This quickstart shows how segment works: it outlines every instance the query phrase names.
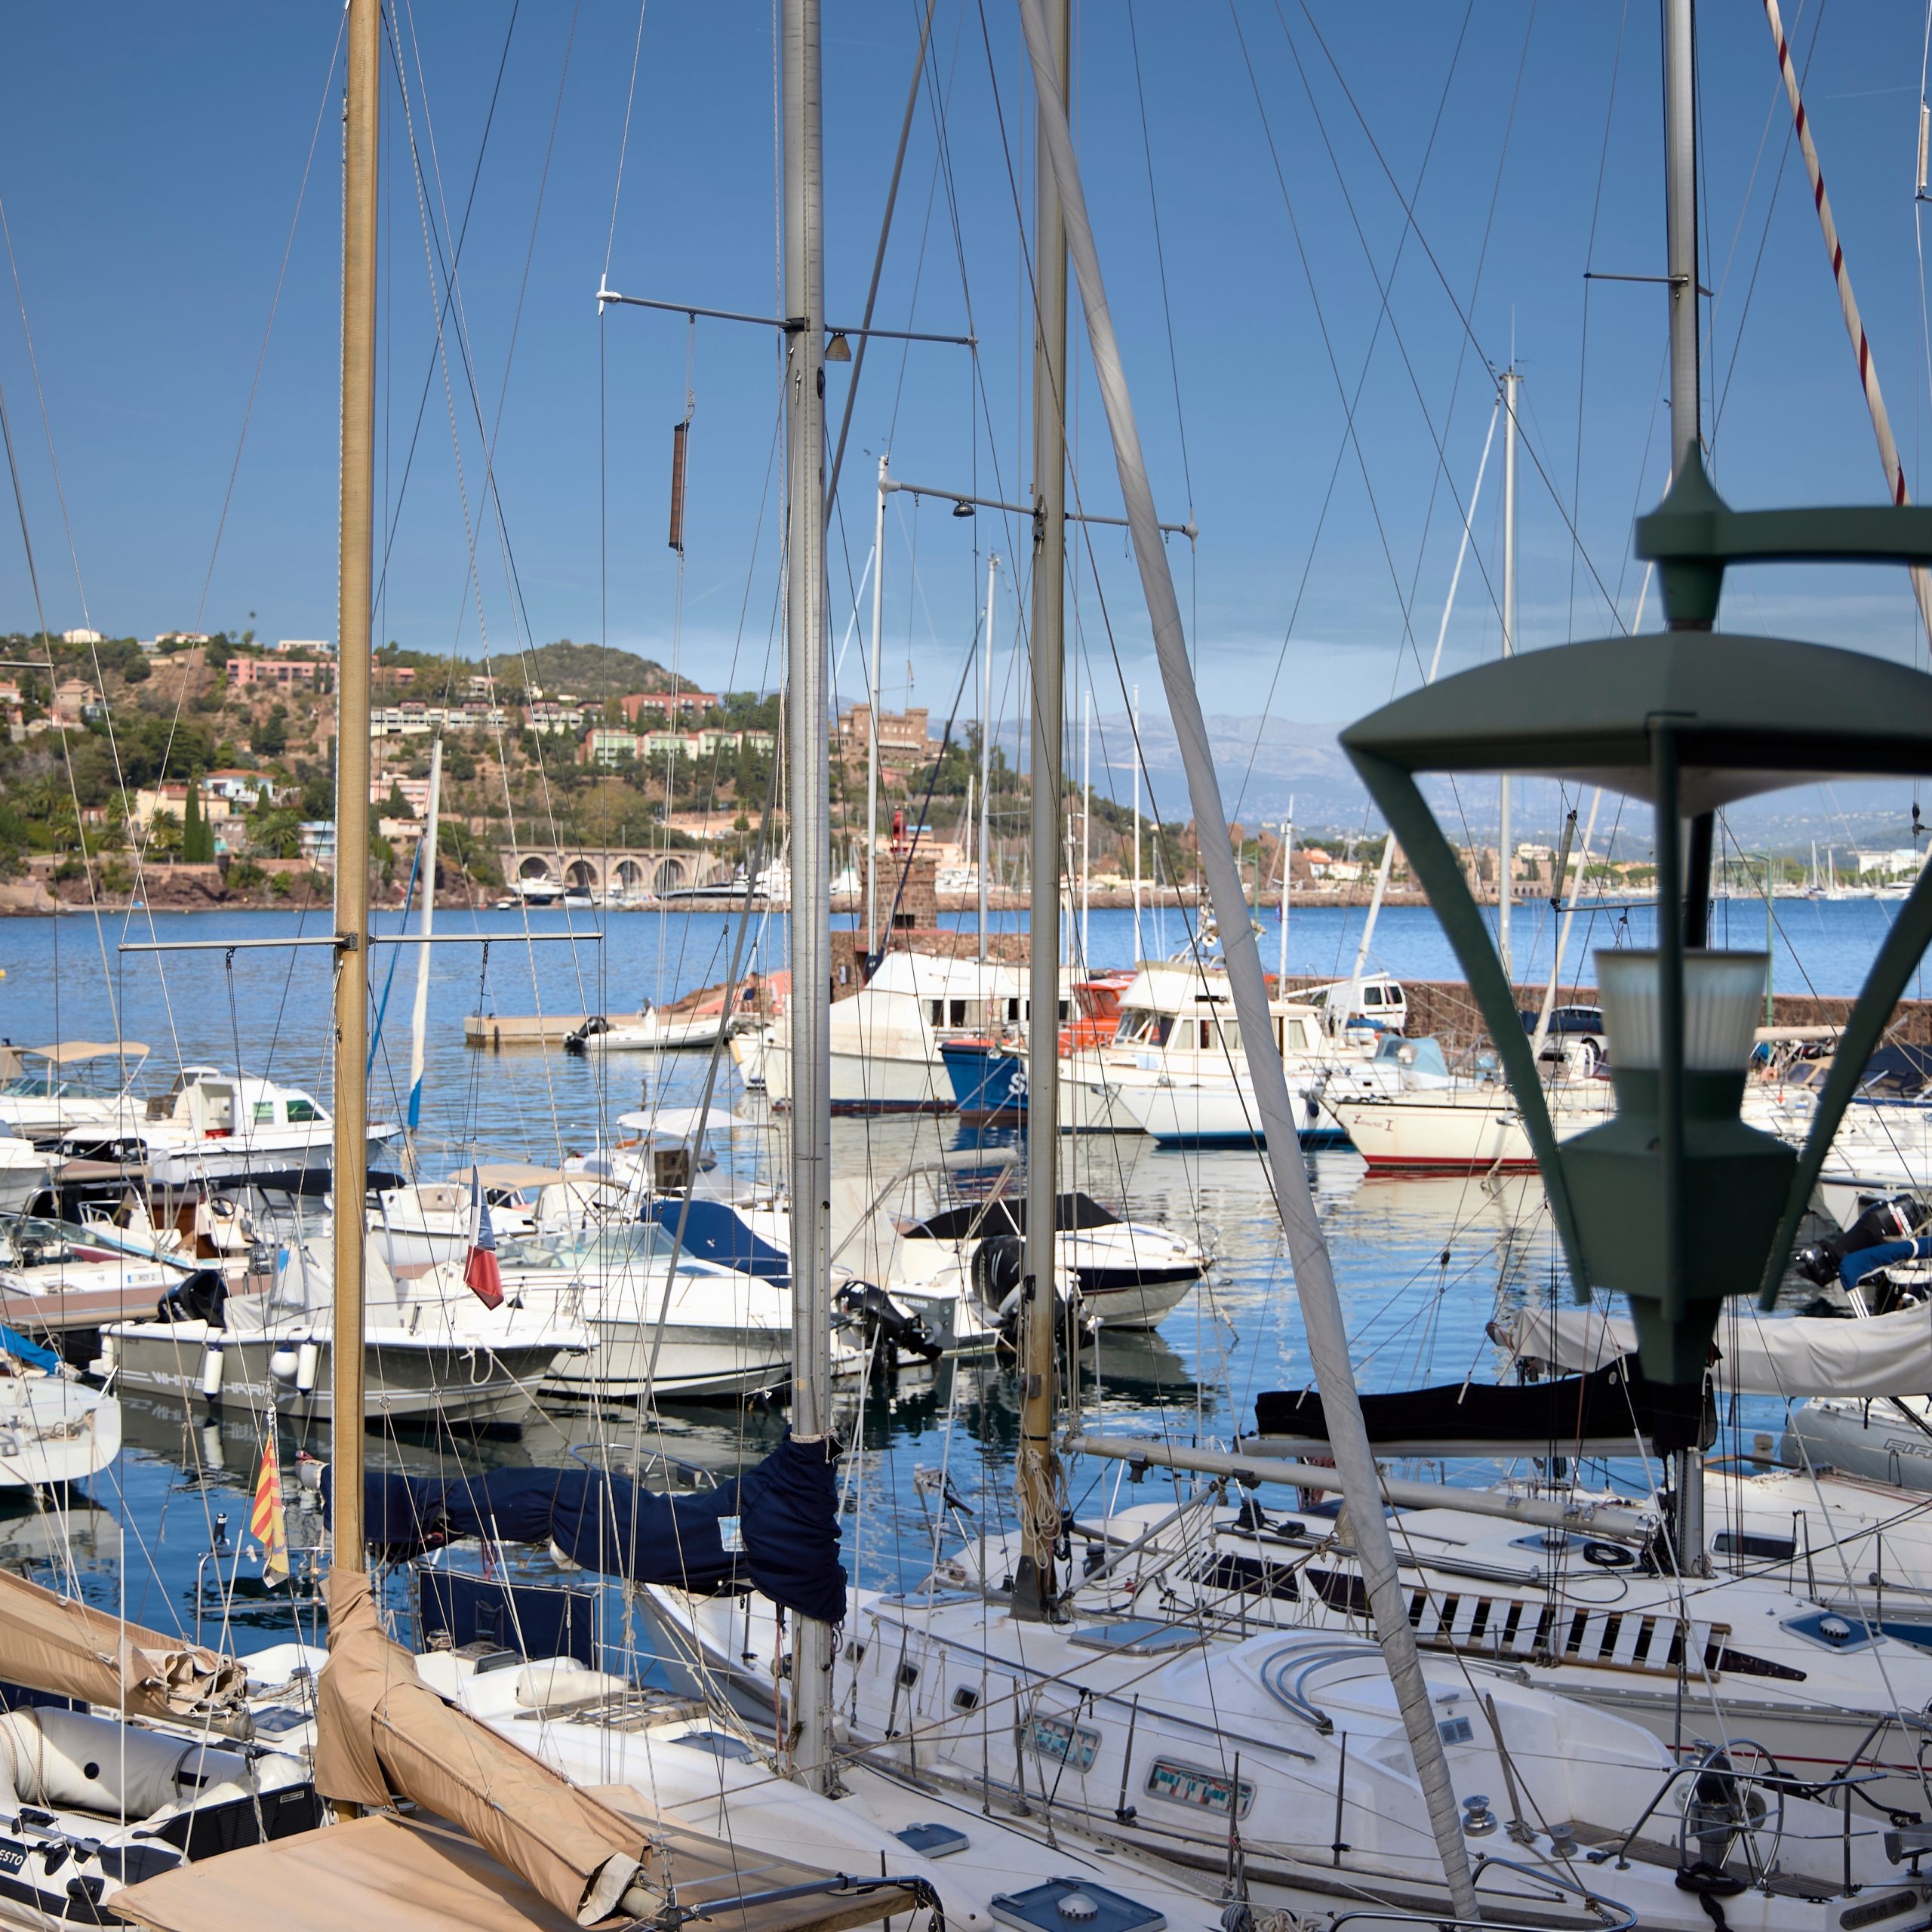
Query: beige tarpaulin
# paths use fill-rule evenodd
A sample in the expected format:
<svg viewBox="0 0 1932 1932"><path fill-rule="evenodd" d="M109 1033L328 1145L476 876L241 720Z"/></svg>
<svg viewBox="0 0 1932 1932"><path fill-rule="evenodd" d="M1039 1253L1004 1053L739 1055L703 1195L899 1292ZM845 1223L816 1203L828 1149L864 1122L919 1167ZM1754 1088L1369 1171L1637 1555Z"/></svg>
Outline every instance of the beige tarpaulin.
<svg viewBox="0 0 1932 1932"><path fill-rule="evenodd" d="M381 1807L399 1795L460 1827L498 1860L528 1878L552 1905L577 1923L589 1926L613 1914L648 1857L644 1833L507 1740L445 1701L420 1680L411 1654L386 1638L377 1617L367 1575L337 1571L329 1580L330 1658L318 1680L315 1772L318 1791L330 1799Z"/></svg>
<svg viewBox="0 0 1932 1932"><path fill-rule="evenodd" d="M114 1913L157 1932L574 1932L574 1921L468 1839L438 1824L381 1814L196 1861L115 1894ZM703 1911L703 1924L724 1932L835 1932L908 1909L910 1900L897 1887L835 1900L809 1897L755 1903L756 1895L778 1891L823 1875L788 1863L745 1854L728 1874L675 1841L684 1837L716 1856L732 1857L721 1844L673 1830L678 1906ZM755 1901L746 1911L734 1910L733 1901L749 1895Z"/></svg>
<svg viewBox="0 0 1932 1932"><path fill-rule="evenodd" d="M1760 1315L1754 1309L1733 1303L1720 1318L1714 1340L1719 1355L1712 1373L1721 1392L1796 1398L1824 1395L1872 1398L1932 1393L1932 1313L1921 1306L1864 1319ZM1567 1372L1589 1371L1637 1349L1632 1322L1592 1308L1524 1309L1506 1325L1509 1343L1516 1355Z"/></svg>
<svg viewBox="0 0 1932 1932"><path fill-rule="evenodd" d="M0 1571L0 1677L53 1694L65 1695L139 1716L171 1721L239 1714L245 1687L244 1666L205 1648L179 1641L53 1592L11 1574Z"/></svg>
<svg viewBox="0 0 1932 1932"><path fill-rule="evenodd" d="M128 1041L114 1042L76 1041L23 1050L53 1064L64 1066L100 1058L143 1059L149 1056L152 1050L144 1044Z"/></svg>

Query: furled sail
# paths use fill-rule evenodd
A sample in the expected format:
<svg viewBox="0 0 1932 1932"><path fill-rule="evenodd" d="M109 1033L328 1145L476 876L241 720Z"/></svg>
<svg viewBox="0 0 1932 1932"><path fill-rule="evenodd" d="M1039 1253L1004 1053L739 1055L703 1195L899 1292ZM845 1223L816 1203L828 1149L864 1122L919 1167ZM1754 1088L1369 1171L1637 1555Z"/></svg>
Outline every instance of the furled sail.
<svg viewBox="0 0 1932 1932"><path fill-rule="evenodd" d="M398 1796L457 1826L505 1866L525 1878L552 1907L584 1927L609 1918L644 1874L650 1854L645 1833L513 1744L447 1703L420 1680L413 1657L382 1632L366 1573L337 1571L330 1580L330 1659L318 1679L315 1771L318 1790L334 1801L385 1808Z"/></svg>
<svg viewBox="0 0 1932 1932"><path fill-rule="evenodd" d="M1717 1388L1725 1392L1798 1398L1832 1395L1863 1398L1921 1395L1932 1389L1932 1311L1921 1306L1865 1319L1758 1315L1754 1309L1727 1308L1715 1340L1718 1356L1712 1370ZM1589 1372L1635 1349L1634 1326L1626 1319L1585 1309L1527 1309L1513 1317L1504 1331L1516 1357L1566 1372Z"/></svg>
<svg viewBox="0 0 1932 1932"><path fill-rule="evenodd" d="M839 1561L839 1527L833 1458L826 1443L799 1443L789 1432L764 1460L704 1492L674 1496L652 1492L624 1475L574 1465L562 1469L496 1469L477 1475L430 1479L371 1472L365 1478L365 1520L370 1544L400 1554L466 1537L553 1544L571 1562L635 1581L715 1593L748 1584L795 1613L834 1624L844 1617L847 1577Z"/></svg>
<svg viewBox="0 0 1932 1932"><path fill-rule="evenodd" d="M117 1618L75 1599L64 1598L17 1576L0 1571L0 1678L49 1694L66 1696L136 1716L174 1721L190 1718L216 1724L243 1712L246 1677L243 1666L209 1650Z"/></svg>

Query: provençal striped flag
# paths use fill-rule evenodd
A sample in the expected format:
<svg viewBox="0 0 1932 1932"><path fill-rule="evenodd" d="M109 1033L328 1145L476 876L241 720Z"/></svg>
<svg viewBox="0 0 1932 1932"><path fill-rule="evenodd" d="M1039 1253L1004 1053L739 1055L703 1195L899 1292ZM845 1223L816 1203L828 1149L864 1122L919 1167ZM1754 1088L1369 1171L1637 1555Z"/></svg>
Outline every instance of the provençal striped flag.
<svg viewBox="0 0 1932 1932"><path fill-rule="evenodd" d="M249 1534L261 1545L263 1553L263 1581L271 1586L288 1578L289 1569L285 1515L275 1438L272 1429L264 1447L249 1524Z"/></svg>

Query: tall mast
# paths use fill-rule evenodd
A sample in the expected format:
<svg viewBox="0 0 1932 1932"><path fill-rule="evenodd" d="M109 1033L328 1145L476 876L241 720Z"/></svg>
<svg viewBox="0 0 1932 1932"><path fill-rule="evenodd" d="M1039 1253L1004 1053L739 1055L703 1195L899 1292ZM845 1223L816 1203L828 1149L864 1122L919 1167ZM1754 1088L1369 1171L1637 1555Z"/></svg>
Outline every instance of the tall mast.
<svg viewBox="0 0 1932 1932"><path fill-rule="evenodd" d="M989 897L989 809L992 719L993 663L996 582L1000 560L996 552L989 556L983 651L980 739L980 789L977 845L978 957L982 966L987 961Z"/></svg>
<svg viewBox="0 0 1932 1932"><path fill-rule="evenodd" d="M1694 0L1663 0L1667 275L1669 285L1671 425L1673 479L1700 443L1699 303L1695 111Z"/></svg>
<svg viewBox="0 0 1932 1932"><path fill-rule="evenodd" d="M1066 115L1057 91L1056 50L1041 0L1019 0L1041 112L1041 170L1060 195L1078 277L1095 379L1101 395L1171 719L1186 772L1206 879L1220 928L1229 987L1265 1137L1270 1180L1285 1233L1315 1375L1374 1626L1420 1781L1455 1917L1472 1921L1478 1916L1466 1841L1383 1508L1381 1482L1359 1402L1340 1304L1299 1143L1283 1058L1274 1045L1260 957L1245 909L1170 566L1164 550Z"/></svg>
<svg viewBox="0 0 1932 1932"><path fill-rule="evenodd" d="M440 731L432 742L426 824L417 866L424 884L417 929L426 943L419 947L412 1021L411 1074L406 1119L411 1168L414 1175L416 1137L420 1127L422 1082L424 1075L428 998L432 948L427 942L433 933L443 743Z"/></svg>
<svg viewBox="0 0 1932 1932"><path fill-rule="evenodd" d="M1697 217L1694 0L1664 0L1664 116L1673 481L1700 451L1699 285ZM1676 1498L1675 1537L1680 1574L1701 1574L1705 1566L1703 1451L1690 1444L1672 1454L1672 1476ZM1706 812L1692 818L1682 872L1685 889L1681 912L1683 945L1702 948L1709 942L1709 872L1714 831L1712 816ZM1684 829L1674 817L1654 827L1662 877L1676 869L1660 866L1663 842L1681 838ZM1659 902L1658 922L1680 917L1680 908Z"/></svg>
<svg viewBox="0 0 1932 1932"><path fill-rule="evenodd" d="M333 1273L332 1379L333 1564L341 1572L365 1567L363 1451L368 1026L369 709L381 1L349 0L345 106L336 817Z"/></svg>
<svg viewBox="0 0 1932 1932"><path fill-rule="evenodd" d="M1518 401L1521 378L1513 368L1502 377L1505 421L1503 585L1502 589L1502 655L1506 660L1515 654L1517 617ZM1506 774L1500 780L1499 829L1497 944L1506 977L1514 984L1511 942L1512 888L1513 884L1511 780Z"/></svg>
<svg viewBox="0 0 1932 1932"><path fill-rule="evenodd" d="M1080 966L1086 970L1091 961L1091 855L1092 693L1091 682L1083 689L1081 713L1081 829L1080 846Z"/></svg>
<svg viewBox="0 0 1932 1932"><path fill-rule="evenodd" d="M1053 1445L1056 1281L1054 1263L1058 1143L1058 995L1060 983L1065 550L1065 423L1068 294L1064 220L1051 171L1042 160L1038 171L1035 272L1035 350L1033 372L1034 517L1032 574L1029 1066L1027 1120L1028 1192L1023 1266L1025 1287L1020 1357L1022 1398L1017 1473L1023 1548L1012 1594L1016 1616L1042 1617L1055 1595L1054 1551L1058 1517L1057 1460ZM1070 70L1071 42L1069 0L1043 0L1059 78ZM1050 115L1065 115L1063 91L1053 103L1040 103L1041 153Z"/></svg>
<svg viewBox="0 0 1932 1932"><path fill-rule="evenodd" d="M829 1092L830 876L824 481L822 110L819 0L784 0L782 51L784 132L785 315L794 320L787 335L787 705L790 740L792 998L791 1249L793 1334L792 1435L801 1441L823 1441L830 1429ZM792 1688L797 1739L793 1761L804 1782L822 1791L830 1785L830 1626L802 1617L795 1621Z"/></svg>
<svg viewBox="0 0 1932 1932"><path fill-rule="evenodd" d="M869 729L867 750L867 833L866 883L866 952L870 955L881 949L877 914L877 854L880 712L881 699L883 550L889 456L882 454L878 460L878 478L873 567ZM788 308L788 314L800 312Z"/></svg>
<svg viewBox="0 0 1932 1932"><path fill-rule="evenodd" d="M1141 752L1140 727L1140 721L1138 685L1134 688L1132 709L1133 814L1133 963L1137 968L1141 959L1142 864L1140 801Z"/></svg>

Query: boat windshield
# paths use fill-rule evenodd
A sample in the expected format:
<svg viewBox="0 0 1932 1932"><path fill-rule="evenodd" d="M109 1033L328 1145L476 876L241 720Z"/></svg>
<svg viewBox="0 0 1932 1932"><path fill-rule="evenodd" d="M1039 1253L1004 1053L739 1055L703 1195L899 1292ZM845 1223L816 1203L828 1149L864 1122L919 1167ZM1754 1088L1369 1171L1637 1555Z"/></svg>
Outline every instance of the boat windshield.
<svg viewBox="0 0 1932 1932"><path fill-rule="evenodd" d="M669 1260L678 1251L671 1232L654 1224L634 1223L543 1237L498 1236L497 1245L500 1266L520 1269L566 1271L615 1270Z"/></svg>
<svg viewBox="0 0 1932 1932"><path fill-rule="evenodd" d="M1449 1076L1446 1060L1439 1041L1432 1035L1413 1038L1393 1035L1381 1040L1374 1057L1377 1062L1395 1065L1411 1073L1437 1075L1446 1081Z"/></svg>

